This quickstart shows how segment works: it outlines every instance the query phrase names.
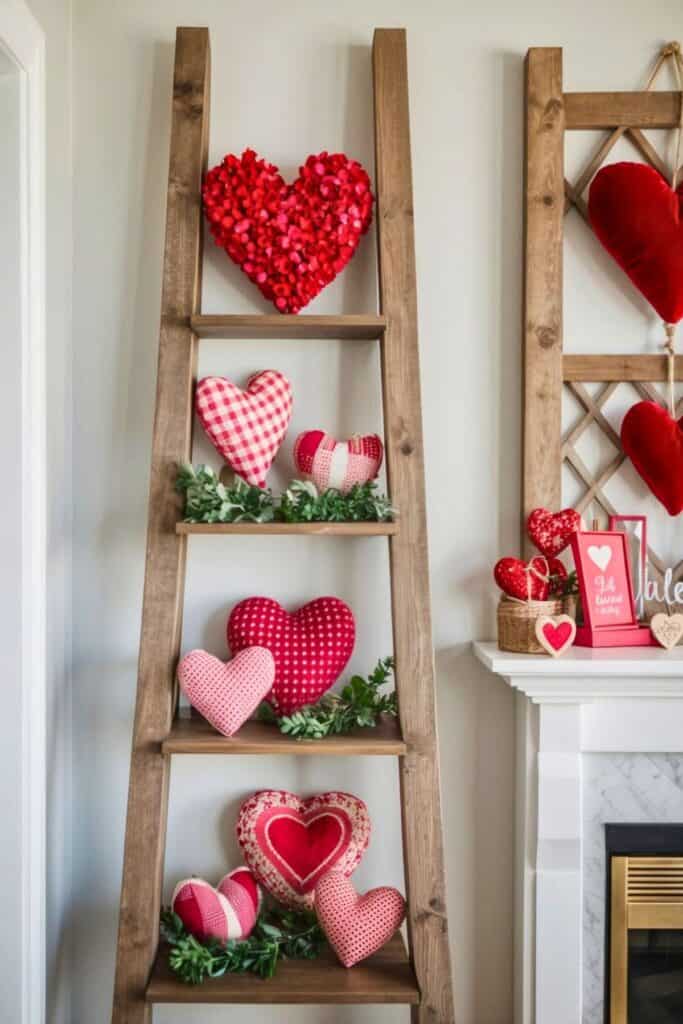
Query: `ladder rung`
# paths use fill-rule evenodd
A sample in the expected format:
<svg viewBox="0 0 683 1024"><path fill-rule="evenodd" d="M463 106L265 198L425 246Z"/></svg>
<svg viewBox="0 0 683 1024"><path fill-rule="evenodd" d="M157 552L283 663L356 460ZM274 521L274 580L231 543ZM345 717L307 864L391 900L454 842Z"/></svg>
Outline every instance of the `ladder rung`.
<svg viewBox="0 0 683 1024"><path fill-rule="evenodd" d="M354 537L367 536L386 536L396 534L399 528L397 522L336 522L286 523L221 523L213 524L178 522L176 526L176 533L184 535L194 534L207 535L251 534L264 536L273 535L329 535Z"/></svg>
<svg viewBox="0 0 683 1024"><path fill-rule="evenodd" d="M281 754L305 756L402 756L408 751L402 736L398 719L390 716L384 717L376 727L361 729L346 735L331 736L321 740L296 740L281 733L274 725L254 720L245 723L237 735L230 737L222 736L201 716L182 709L174 721L170 734L162 743L162 751L166 754L226 754L230 755Z"/></svg>
<svg viewBox="0 0 683 1024"><path fill-rule="evenodd" d="M228 974L195 986L184 983L175 976L168 965L168 948L160 947L146 992L146 1000L151 1003L234 1004L419 1004L419 990L401 936L399 932L385 947L366 961L348 970L340 965L331 950L327 949L316 960L285 960L279 963L274 978L262 979L252 974Z"/></svg>
<svg viewBox="0 0 683 1024"><path fill-rule="evenodd" d="M370 340L382 338L386 327L386 317L374 314L350 315L285 315L281 314L225 315L200 314L190 317L190 325L197 336L202 338L241 339L259 338L284 340L291 339L335 339Z"/></svg>

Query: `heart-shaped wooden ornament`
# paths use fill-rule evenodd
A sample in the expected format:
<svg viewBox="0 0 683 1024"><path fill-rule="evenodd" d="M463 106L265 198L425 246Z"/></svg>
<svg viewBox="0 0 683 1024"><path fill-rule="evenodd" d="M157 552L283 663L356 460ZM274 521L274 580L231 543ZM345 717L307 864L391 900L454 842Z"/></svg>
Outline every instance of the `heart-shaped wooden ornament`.
<svg viewBox="0 0 683 1024"><path fill-rule="evenodd" d="M275 663L271 652L267 648L253 646L242 650L230 662L225 663L203 650L190 651L180 662L177 673L180 686L190 702L219 732L226 736L234 735L255 710L271 689L275 678Z"/></svg>
<svg viewBox="0 0 683 1024"><path fill-rule="evenodd" d="M241 156L227 155L221 164L208 171L203 186L204 209L215 241L282 313L297 313L340 273L353 255L372 218L373 198L367 173L359 163L341 154L322 153L308 156L297 180L287 185L275 167L258 158L253 150L247 149Z"/></svg>
<svg viewBox="0 0 683 1024"><path fill-rule="evenodd" d="M312 480L320 492L336 487L341 493L347 493L355 484L362 484L374 479L378 473L383 459L383 443L377 434L363 436L355 435L347 441L340 442L321 430L312 430L300 434L295 441L293 454L296 468L303 476Z"/></svg>
<svg viewBox="0 0 683 1024"><path fill-rule="evenodd" d="M271 652L275 662L275 678L268 699L279 714L287 715L307 704L315 703L337 680L352 654L355 641L355 621L350 607L337 597L320 597L290 614L276 601L269 598L253 597L240 602L231 612L227 625L227 642L234 655L247 647L265 647Z"/></svg>
<svg viewBox="0 0 683 1024"><path fill-rule="evenodd" d="M653 636L662 647L668 650L673 649L679 642L683 636L683 614L679 613L670 614L658 613L651 618L650 627Z"/></svg>
<svg viewBox="0 0 683 1024"><path fill-rule="evenodd" d="M293 398L291 384L282 374L274 370L267 370L251 376L245 391L223 377L206 377L198 383L195 395L195 409L204 429L215 448L237 474L249 484L263 489L267 473L282 442L292 416Z"/></svg>
<svg viewBox="0 0 683 1024"><path fill-rule="evenodd" d="M529 537L539 551L548 558L559 555L570 544L572 535L581 528L581 516L574 509L568 508L556 513L552 513L544 508L537 508L530 513L527 522L527 532Z"/></svg>
<svg viewBox="0 0 683 1024"><path fill-rule="evenodd" d="M172 909L179 916L188 932L201 941L215 938L222 942L246 938L253 929L261 906L262 894L254 876L243 866L226 875L215 888L203 879L195 877L182 880L176 885L171 902Z"/></svg>
<svg viewBox="0 0 683 1024"><path fill-rule="evenodd" d="M557 657L563 654L574 642L576 635L576 623L569 615L560 615L558 616L539 616L535 624L535 635L540 645L553 657Z"/></svg>
<svg viewBox="0 0 683 1024"><path fill-rule="evenodd" d="M236 833L246 862L254 875L276 900L295 909L313 906L314 890L321 877L333 867L344 875L351 874L362 858L370 838L370 821L366 805L358 798L350 794L335 791L320 794L304 799L285 791L267 790L256 793L243 804L238 815Z"/></svg>
<svg viewBox="0 0 683 1024"><path fill-rule="evenodd" d="M623 162L604 167L595 176L589 190L588 211L591 224L601 243L666 323L676 324L683 316L683 220L681 216L683 205L683 184L674 192L658 171L646 164Z"/></svg>
<svg viewBox="0 0 683 1024"><path fill-rule="evenodd" d="M343 873L333 870L324 875L319 881L315 891L315 909L321 926L329 942L343 965L348 968L370 956L385 945L393 936L401 924L405 915L405 900L399 891L392 887L378 887L361 895L357 892L352 883Z"/></svg>
<svg viewBox="0 0 683 1024"><path fill-rule="evenodd" d="M672 517L683 511L683 418L677 421L671 417L668 411L655 402L642 401L631 407L624 418L621 428L621 439L623 450L630 459L634 467L654 495L664 506Z"/></svg>
<svg viewBox="0 0 683 1024"><path fill-rule="evenodd" d="M560 580L566 579L567 575L566 567L559 559L536 556L527 563L518 558L506 557L499 560L494 568L494 577L500 589L510 597L523 601L531 600L544 601L548 599L550 588L550 578L555 577Z"/></svg>

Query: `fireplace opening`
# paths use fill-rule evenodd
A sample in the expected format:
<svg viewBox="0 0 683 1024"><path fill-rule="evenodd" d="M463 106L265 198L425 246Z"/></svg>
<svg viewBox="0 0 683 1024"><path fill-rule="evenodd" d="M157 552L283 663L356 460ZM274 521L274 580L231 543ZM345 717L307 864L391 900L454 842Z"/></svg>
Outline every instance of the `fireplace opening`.
<svg viewBox="0 0 683 1024"><path fill-rule="evenodd" d="M683 1020L683 824L665 825L606 825L607 870L606 961L610 968L606 972L605 1024L681 1024Z"/></svg>

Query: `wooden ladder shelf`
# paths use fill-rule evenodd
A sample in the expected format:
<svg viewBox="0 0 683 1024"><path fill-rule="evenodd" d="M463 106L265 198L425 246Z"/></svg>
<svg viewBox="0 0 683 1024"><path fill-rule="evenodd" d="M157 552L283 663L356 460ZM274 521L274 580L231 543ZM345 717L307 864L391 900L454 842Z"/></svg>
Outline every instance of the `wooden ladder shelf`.
<svg viewBox="0 0 683 1024"><path fill-rule="evenodd" d="M202 236L201 183L207 160L210 62L208 31L202 27L177 29L156 409L153 437L146 564L137 696L132 749L112 1024L150 1024L153 1003L390 1003L411 1005L414 1023L449 1024L454 1020L448 943L435 713L421 421L405 31L377 29L373 44L377 211L381 316L200 315ZM331 955L312 961L286 961L267 982L251 975L230 975L193 987L176 980L158 947L171 754L389 755L399 757L408 921L408 955L400 935L366 962L346 971ZM387 535L389 542L394 651L400 723L318 742L297 743L258 722L247 723L236 737L224 739L199 718L179 716L175 675L180 649L187 535L198 532ZM400 511L400 524L322 524L210 527L182 525L174 488L177 464L190 458L196 360L199 337L376 339L380 342L387 469L390 494Z"/></svg>

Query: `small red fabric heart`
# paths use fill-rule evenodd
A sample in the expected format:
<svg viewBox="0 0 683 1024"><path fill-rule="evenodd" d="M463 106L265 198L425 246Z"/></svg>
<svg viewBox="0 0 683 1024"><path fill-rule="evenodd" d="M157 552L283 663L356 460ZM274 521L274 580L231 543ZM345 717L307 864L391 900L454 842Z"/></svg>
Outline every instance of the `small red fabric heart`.
<svg viewBox="0 0 683 1024"><path fill-rule="evenodd" d="M290 907L310 907L313 903L313 891L320 878L333 867L348 876L360 861L369 841L370 823L367 808L363 802L353 795L336 791L320 794L303 800L296 795L285 791L268 790L256 793L242 805L238 817L236 832L245 860L257 879L277 900Z"/></svg>
<svg viewBox="0 0 683 1024"><path fill-rule="evenodd" d="M655 496L664 506L672 517L683 511L683 418L676 422L665 409L655 402L645 401L633 405L624 418L621 428L621 440L624 451L631 460L636 470Z"/></svg>
<svg viewBox="0 0 683 1024"><path fill-rule="evenodd" d="M278 714L288 715L304 705L316 702L337 680L352 654L355 641L355 621L350 607L336 597L320 597L290 614L277 601L264 597L253 597L240 602L231 612L227 625L227 640L233 655L248 647L265 647L272 653L275 663L275 678L268 699Z"/></svg>
<svg viewBox="0 0 683 1024"><path fill-rule="evenodd" d="M279 371L267 370L254 375L249 379L247 389L243 390L226 378L209 376L198 383L195 395L195 408L202 425L213 445L235 472L250 485L261 488L265 486L267 473L287 430L292 414L293 400L291 383Z"/></svg>
<svg viewBox="0 0 683 1024"><path fill-rule="evenodd" d="M296 313L313 299L348 263L371 222L373 198L367 173L359 163L341 154L322 153L309 156L300 170L300 177L287 186L276 167L259 158L253 150L247 148L240 158L231 153L206 174L203 189L204 209L215 241L282 313Z"/></svg>
<svg viewBox="0 0 683 1024"><path fill-rule="evenodd" d="M546 639L552 648L557 651L561 650L571 637L573 630L569 623L563 622L558 625L551 623L546 623L543 627L543 632Z"/></svg>
<svg viewBox="0 0 683 1024"><path fill-rule="evenodd" d="M405 915L405 899L394 887L379 887L371 890L362 895L356 891L351 881L340 872L333 870L323 876L316 887L315 896L315 909L321 926L329 942L343 965L348 968L372 955L390 940L401 924Z"/></svg>
<svg viewBox="0 0 683 1024"><path fill-rule="evenodd" d="M507 556L499 560L494 568L494 577L498 585L508 596L524 601L530 600L541 601L547 600L550 592L550 575L563 580L567 578L567 569L559 559L536 556L527 564L520 559Z"/></svg>
<svg viewBox="0 0 683 1024"><path fill-rule="evenodd" d="M190 651L180 662L177 673L180 686L190 702L210 724L225 736L233 736L271 690L275 676L275 662L270 651L262 647L249 647L239 652L232 661L225 663L203 650Z"/></svg>
<svg viewBox="0 0 683 1024"><path fill-rule="evenodd" d="M556 513L552 513L542 507L531 511L527 521L527 532L529 537L540 552L548 558L559 555L570 543L572 534L581 529L581 517L574 509L568 508Z"/></svg>
<svg viewBox="0 0 683 1024"><path fill-rule="evenodd" d="M683 184L674 192L664 178L653 168L645 164L622 162L603 167L594 178L589 191L588 211L592 227L602 244L666 323L676 324L683 316L683 224L681 218L683 199Z"/></svg>
<svg viewBox="0 0 683 1024"><path fill-rule="evenodd" d="M222 942L237 939L244 939L250 934L255 924L261 903L260 890L252 874L242 866L225 876L215 888L201 878L194 877L183 880L176 885L171 902L173 911L179 916L188 932L202 942L214 937Z"/></svg>
<svg viewBox="0 0 683 1024"><path fill-rule="evenodd" d="M355 435L347 441L340 442L330 435L320 430L311 430L298 435L294 445L294 462L299 472L311 479L321 492L334 487L345 494L356 484L362 484L374 479L378 473L383 459L383 443L377 434L363 436Z"/></svg>

